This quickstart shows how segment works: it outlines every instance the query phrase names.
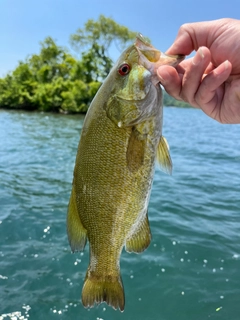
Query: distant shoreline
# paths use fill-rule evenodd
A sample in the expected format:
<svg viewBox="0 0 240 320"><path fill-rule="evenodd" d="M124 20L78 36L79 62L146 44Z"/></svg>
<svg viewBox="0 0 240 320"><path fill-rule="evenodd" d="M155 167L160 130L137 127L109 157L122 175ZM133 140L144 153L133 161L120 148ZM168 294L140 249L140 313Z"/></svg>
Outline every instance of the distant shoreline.
<svg viewBox="0 0 240 320"><path fill-rule="evenodd" d="M52 110L52 111L50 110L48 111L36 109L19 108L7 107L1 107L0 105L0 112L1 110L10 111L17 111L21 112L22 111L32 113L36 112L37 113L46 113L53 114L70 115L86 115L87 111L85 112L67 112L63 110L56 111ZM171 104L173 105L163 105L163 107L168 108L174 107L176 108L183 109L188 108L192 108L190 105L186 104L186 106L181 106L175 105Z"/></svg>
<svg viewBox="0 0 240 320"><path fill-rule="evenodd" d="M0 106L0 109L9 110L15 110L24 111L35 112L54 113L58 113L67 115L70 114L86 114L87 110L85 113L84 111L80 112L71 112L64 110L60 108L57 110L53 108L52 110L41 110L43 109L37 107L33 109L30 109L28 106L24 107L23 106L19 107L18 106L14 107L4 106ZM163 90L163 106L165 107L169 107L188 108L192 108L192 106L187 103L183 101L179 101L175 99L169 95Z"/></svg>

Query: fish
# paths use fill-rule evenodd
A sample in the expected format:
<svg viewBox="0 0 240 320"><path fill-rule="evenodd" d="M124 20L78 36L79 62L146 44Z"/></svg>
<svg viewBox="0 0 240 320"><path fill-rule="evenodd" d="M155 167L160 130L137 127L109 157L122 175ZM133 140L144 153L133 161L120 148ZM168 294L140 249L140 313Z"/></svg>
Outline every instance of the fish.
<svg viewBox="0 0 240 320"><path fill-rule="evenodd" d="M148 207L155 167L155 158L163 171L170 174L172 170L172 163L167 142L162 135L163 108L162 101L162 91L156 71L160 65L170 65L175 66L185 58L181 55L169 56L154 48L146 38L138 34L134 43L122 53L92 101L84 120L75 163L72 186L67 215L67 230L68 238L72 252L82 251L89 240L90 260L83 286L81 299L83 306L87 308L104 302L115 309L124 310L125 302L125 296L120 271L120 258L123 247L129 253L140 253L148 247L151 240L151 234L148 216Z"/></svg>

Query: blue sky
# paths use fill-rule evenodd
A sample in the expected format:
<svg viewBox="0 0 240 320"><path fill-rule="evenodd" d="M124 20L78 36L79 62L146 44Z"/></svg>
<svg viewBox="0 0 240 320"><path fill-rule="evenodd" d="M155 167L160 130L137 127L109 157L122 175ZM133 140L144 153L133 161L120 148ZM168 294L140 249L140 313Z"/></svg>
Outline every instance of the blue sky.
<svg viewBox="0 0 240 320"><path fill-rule="evenodd" d="M15 68L19 60L25 59L27 55L39 52L39 44L45 37L50 36L57 41L58 45L65 46L70 48L69 39L70 34L74 33L78 28L82 28L85 22L89 19L97 19L100 14L113 18L118 23L126 26L133 31L137 31L149 37L157 48L164 51L170 46L174 39L180 26L184 23L191 22L217 19L225 17L240 19L240 4L239 0L230 0L226 1L212 0L191 1L183 0L98 0L0 0L0 76L4 76L9 71ZM112 58L117 59L116 52Z"/></svg>

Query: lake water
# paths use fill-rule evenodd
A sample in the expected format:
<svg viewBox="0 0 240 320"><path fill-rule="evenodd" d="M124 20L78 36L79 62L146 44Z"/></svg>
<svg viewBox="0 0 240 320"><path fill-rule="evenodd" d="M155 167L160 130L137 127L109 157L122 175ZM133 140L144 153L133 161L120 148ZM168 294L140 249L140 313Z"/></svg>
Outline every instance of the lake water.
<svg viewBox="0 0 240 320"><path fill-rule="evenodd" d="M229 320L240 320L240 125L222 125L210 119L199 110L189 109L164 108L164 134L168 140L174 167L172 176L168 176L157 169L155 176L149 208L149 216L153 238L150 247L142 254L128 254L124 250L121 259L121 269L125 292L126 303L124 312L116 311L104 304L91 309L86 309L81 305L80 298L83 281L88 263L88 246L83 253L71 254L66 235L66 214L72 179L72 175L78 142L83 120L83 116L68 116L53 114L0 111L0 320L17 319L39 320L43 319L146 320Z"/></svg>

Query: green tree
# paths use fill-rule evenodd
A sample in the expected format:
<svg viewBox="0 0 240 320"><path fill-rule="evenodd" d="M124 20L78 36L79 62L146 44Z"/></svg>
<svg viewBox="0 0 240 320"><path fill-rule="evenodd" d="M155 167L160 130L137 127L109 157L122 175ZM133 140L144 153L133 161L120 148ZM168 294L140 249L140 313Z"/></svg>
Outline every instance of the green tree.
<svg viewBox="0 0 240 320"><path fill-rule="evenodd" d="M109 55L109 48L114 45L121 51L129 45L136 36L136 32L131 32L128 28L117 23L113 19L100 15L97 21L91 19L87 21L82 29L78 29L75 34L72 34L70 38L71 45L79 52L82 54L82 58L83 62L87 64L87 69L91 71L91 78L95 80L103 80L108 74L111 68L113 63Z"/></svg>
<svg viewBox="0 0 240 320"><path fill-rule="evenodd" d="M71 36L72 45L82 48L80 59L77 59L70 54L66 48L57 45L50 36L40 43L40 52L27 57L24 61L19 62L17 68L0 81L0 107L21 109L49 111L69 113L86 112L103 79L107 76L112 66L112 61L108 54L109 47L114 43L121 49L125 46L135 37L135 33L130 31L125 27L118 24L112 19L100 16L98 21L91 20L87 21L83 29L79 29L76 34Z"/></svg>
<svg viewBox="0 0 240 320"><path fill-rule="evenodd" d="M136 38L136 32L132 32L126 27L115 22L113 19L105 17L104 15L100 15L97 21L91 19L87 21L82 29L79 28L76 33L71 35L70 40L72 45L80 52L85 51L91 48L95 44L103 48L106 52L113 42L119 49L121 51L128 45L130 44L132 40Z"/></svg>
<svg viewBox="0 0 240 320"><path fill-rule="evenodd" d="M166 106L173 106L186 108L191 107L189 104L183 101L179 101L174 98L168 94L164 89L163 91L163 105Z"/></svg>

